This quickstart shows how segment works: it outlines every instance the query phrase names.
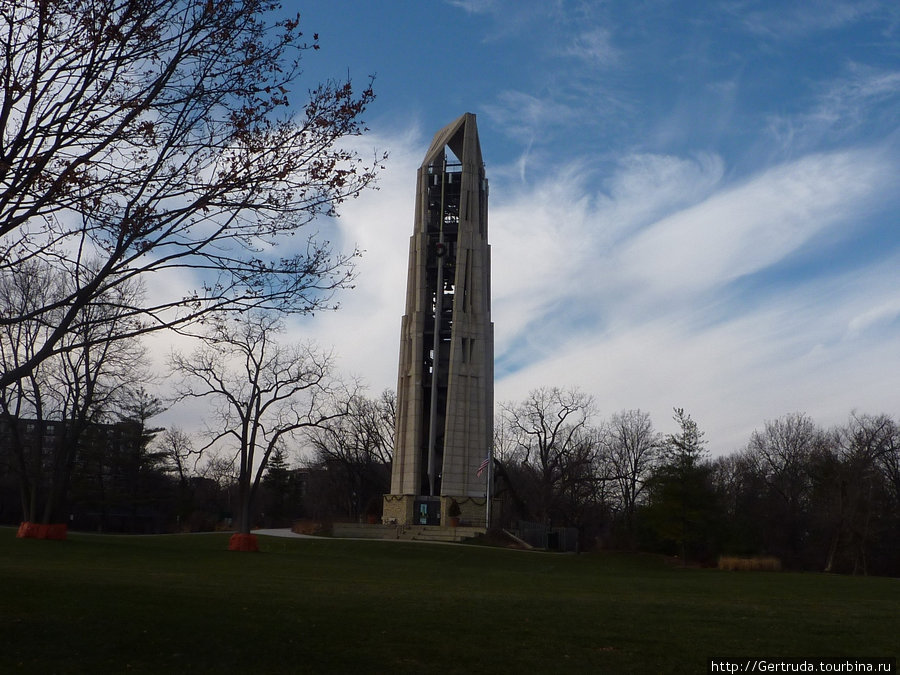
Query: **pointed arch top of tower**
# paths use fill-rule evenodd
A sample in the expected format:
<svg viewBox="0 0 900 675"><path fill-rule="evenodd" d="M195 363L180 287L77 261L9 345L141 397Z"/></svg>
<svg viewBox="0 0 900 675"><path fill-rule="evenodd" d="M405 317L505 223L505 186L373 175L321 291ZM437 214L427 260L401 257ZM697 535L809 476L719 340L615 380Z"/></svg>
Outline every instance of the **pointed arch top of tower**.
<svg viewBox="0 0 900 675"><path fill-rule="evenodd" d="M444 152L444 148L449 147L463 165L474 165L479 167L483 164L476 122L476 116L472 113L464 113L464 114L438 131L435 135L422 163L423 167L433 164Z"/></svg>

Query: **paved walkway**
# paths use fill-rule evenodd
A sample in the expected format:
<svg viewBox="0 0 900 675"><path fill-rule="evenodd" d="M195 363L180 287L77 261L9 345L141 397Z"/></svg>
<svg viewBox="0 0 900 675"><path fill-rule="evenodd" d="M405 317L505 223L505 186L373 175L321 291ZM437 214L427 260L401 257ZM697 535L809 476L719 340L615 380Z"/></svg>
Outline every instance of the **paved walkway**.
<svg viewBox="0 0 900 675"><path fill-rule="evenodd" d="M260 529L252 530L253 534L277 537L294 538L320 538L313 535L298 534L292 531L288 528L279 528L277 529Z"/></svg>
<svg viewBox="0 0 900 675"><path fill-rule="evenodd" d="M308 535L295 533L288 528L281 528L277 529L253 529L252 533L258 535L288 538L315 538L338 539L346 541L392 541L402 543L437 544L449 544L454 542L438 541L431 541L408 539L400 539L393 537L383 539L368 537L341 537L337 538L329 537L322 537L315 535Z"/></svg>

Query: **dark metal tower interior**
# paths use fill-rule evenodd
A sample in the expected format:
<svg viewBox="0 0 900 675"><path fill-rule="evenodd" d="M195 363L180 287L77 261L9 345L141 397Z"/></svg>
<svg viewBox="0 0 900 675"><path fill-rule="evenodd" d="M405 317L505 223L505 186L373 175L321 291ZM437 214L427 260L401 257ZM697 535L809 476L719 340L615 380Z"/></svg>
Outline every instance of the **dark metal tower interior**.
<svg viewBox="0 0 900 675"><path fill-rule="evenodd" d="M422 495L439 495L443 457L451 340L454 306L456 298L456 268L460 205L462 167L461 163L448 161L446 153L442 153L428 168L427 213L425 220L426 247L426 297L430 302L430 310L425 322L422 357L428 380L424 383L424 414L423 435L420 445L423 460Z"/></svg>

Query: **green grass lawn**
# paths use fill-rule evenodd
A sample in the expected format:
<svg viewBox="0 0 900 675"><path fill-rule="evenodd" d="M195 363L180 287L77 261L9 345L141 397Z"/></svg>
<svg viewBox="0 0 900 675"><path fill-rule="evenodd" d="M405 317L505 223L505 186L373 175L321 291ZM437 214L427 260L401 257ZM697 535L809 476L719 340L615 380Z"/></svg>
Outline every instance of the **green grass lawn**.
<svg viewBox="0 0 900 675"><path fill-rule="evenodd" d="M0 672L69 673L228 673L383 673L706 672L709 657L896 657L900 643L900 580L789 573L743 573L678 568L657 557L619 554L572 555L511 551L484 547L321 539L307 540L260 537L260 554L227 552L228 534L148 537L71 535L66 542L15 539L15 529L0 527Z"/></svg>

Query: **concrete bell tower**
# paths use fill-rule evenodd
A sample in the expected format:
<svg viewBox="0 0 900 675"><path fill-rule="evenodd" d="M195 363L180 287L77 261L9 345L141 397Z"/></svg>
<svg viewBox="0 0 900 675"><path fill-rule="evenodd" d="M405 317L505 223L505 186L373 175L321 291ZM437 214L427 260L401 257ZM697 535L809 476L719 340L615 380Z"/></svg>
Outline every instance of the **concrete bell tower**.
<svg viewBox="0 0 900 675"><path fill-rule="evenodd" d="M474 114L467 113L437 132L418 171L414 231L410 241L406 305L401 327L397 399L396 444L393 457L391 494L385 496L383 521L402 524L447 525L447 511L453 499L460 505L462 519L478 525L484 524L489 471L482 465L490 455L493 427L493 328L490 311L490 256L487 211L488 189Z"/></svg>

